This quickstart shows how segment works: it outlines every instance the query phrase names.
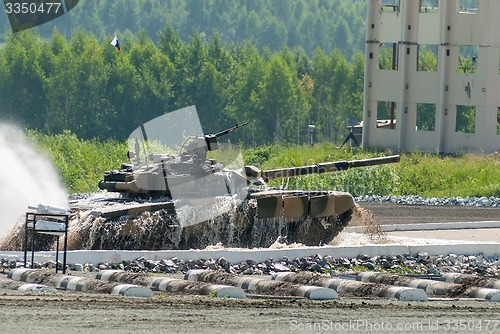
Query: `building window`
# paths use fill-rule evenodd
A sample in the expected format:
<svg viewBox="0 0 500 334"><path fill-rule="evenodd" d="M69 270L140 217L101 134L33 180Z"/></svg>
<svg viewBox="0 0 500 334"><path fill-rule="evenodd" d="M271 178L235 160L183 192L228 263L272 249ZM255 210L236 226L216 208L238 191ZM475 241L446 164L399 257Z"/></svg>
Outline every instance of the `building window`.
<svg viewBox="0 0 500 334"><path fill-rule="evenodd" d="M497 128L496 126L497 132L496 130L497 135L500 135L500 107L498 107L497 110Z"/></svg>
<svg viewBox="0 0 500 334"><path fill-rule="evenodd" d="M397 112L396 107L396 103L391 101L378 101L377 106L377 118L376 127L384 129L396 129L396 114Z"/></svg>
<svg viewBox="0 0 500 334"><path fill-rule="evenodd" d="M439 7L439 1L437 0L420 0L420 13L438 13Z"/></svg>
<svg viewBox="0 0 500 334"><path fill-rule="evenodd" d="M470 134L475 133L476 114L476 110L475 106L471 106L457 105L456 108L456 127L455 131L458 133L466 133Z"/></svg>
<svg viewBox="0 0 500 334"><path fill-rule="evenodd" d="M500 74L500 51L499 53L499 57L498 70L498 74Z"/></svg>
<svg viewBox="0 0 500 334"><path fill-rule="evenodd" d="M416 131L435 131L436 109L436 104L424 103L417 103L416 124Z"/></svg>
<svg viewBox="0 0 500 334"><path fill-rule="evenodd" d="M479 11L479 1L477 0L459 0L459 7L460 5L459 12L461 14L477 14Z"/></svg>
<svg viewBox="0 0 500 334"><path fill-rule="evenodd" d="M460 45L459 50L458 73L465 73L470 74L477 73L478 64L479 60L478 55L478 47L469 45Z"/></svg>
<svg viewBox="0 0 500 334"><path fill-rule="evenodd" d="M398 43L381 43L379 49L379 69L386 70L398 70Z"/></svg>
<svg viewBox="0 0 500 334"><path fill-rule="evenodd" d="M417 71L432 72L437 72L438 56L438 45L434 44L429 45L418 45L417 52L418 52L417 63Z"/></svg>
<svg viewBox="0 0 500 334"><path fill-rule="evenodd" d="M383 0L381 6L381 11L388 12L400 13L400 0Z"/></svg>

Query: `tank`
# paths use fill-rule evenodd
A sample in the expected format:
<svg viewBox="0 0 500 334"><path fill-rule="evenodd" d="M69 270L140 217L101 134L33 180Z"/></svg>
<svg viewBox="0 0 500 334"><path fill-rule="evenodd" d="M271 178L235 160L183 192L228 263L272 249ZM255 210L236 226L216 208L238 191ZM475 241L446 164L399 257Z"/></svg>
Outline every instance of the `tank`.
<svg viewBox="0 0 500 334"><path fill-rule="evenodd" d="M106 172L98 188L118 195L110 199L100 200L100 205L96 207L96 201L77 207L81 211L91 208L91 214L79 217L81 225L85 225L77 239L85 240L74 248L103 249L179 249L202 248L212 245L235 247L268 247L277 241L315 246L327 244L349 223L355 203L350 193L330 190L318 191L275 189L267 185L270 180L306 175L336 172L354 168L399 162L399 155L361 160L330 162L307 166L264 170L249 165L245 166L238 146L221 142L223 137L245 126L246 122L212 134L203 134L197 115L196 108L192 106L159 117L137 128L129 138L129 162L123 164L119 170Z"/></svg>

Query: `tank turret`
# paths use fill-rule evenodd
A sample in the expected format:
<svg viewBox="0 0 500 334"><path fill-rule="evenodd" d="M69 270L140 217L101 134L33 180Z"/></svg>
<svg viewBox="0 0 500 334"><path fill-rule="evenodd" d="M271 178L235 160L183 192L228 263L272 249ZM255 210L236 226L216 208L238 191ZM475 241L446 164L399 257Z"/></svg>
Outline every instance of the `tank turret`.
<svg viewBox="0 0 500 334"><path fill-rule="evenodd" d="M203 136L189 136L182 145L178 156L167 154L147 154L142 161L140 155L141 145L137 137L134 138L134 153L129 151L127 156L136 163L123 164L122 169L104 173L104 180L100 181L98 185L100 189L134 196L143 195L158 197L167 197L172 196L171 188L187 185L184 189L187 195L193 195L199 193L201 189L197 188L200 184L191 181L220 175L218 182L224 182L223 175L219 174L225 167L214 159L207 158L207 153L219 149L218 139L249 123L244 122L214 134L207 134ZM187 186L191 183L192 187Z"/></svg>

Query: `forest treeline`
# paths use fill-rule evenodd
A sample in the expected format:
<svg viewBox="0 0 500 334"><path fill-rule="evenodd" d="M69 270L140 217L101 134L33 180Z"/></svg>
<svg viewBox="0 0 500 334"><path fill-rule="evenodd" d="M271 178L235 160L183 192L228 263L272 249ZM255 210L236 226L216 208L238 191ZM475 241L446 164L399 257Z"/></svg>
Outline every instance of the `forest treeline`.
<svg viewBox="0 0 500 334"><path fill-rule="evenodd" d="M171 25L179 34L182 40L187 42L196 32L208 39L217 31L223 43L241 43L249 39L260 50L267 48L274 51L280 50L285 46L293 49L300 46L310 56L317 47L328 53L337 48L350 59L356 51L364 49L366 13L368 1L379 1L384 4L399 5L400 0L107 0L103 1L91 0L79 0L79 4L66 15L36 28L42 37L49 38L56 26L64 37L69 39L75 31L82 30L92 33L101 39L116 32L128 39L133 39L141 29L156 43L158 39L157 32L163 29L166 24ZM4 11L0 11L0 44L6 39L9 28L8 20ZM479 0L458 0L461 8L478 7ZM439 0L419 0L423 7L439 7Z"/></svg>
<svg viewBox="0 0 500 334"><path fill-rule="evenodd" d="M250 121L249 125L237 133L235 139L247 145L259 145L273 142L304 143L308 141L308 124L315 124L314 141L339 141L346 136L345 126L362 120L364 57L355 39L364 40L365 0L293 0L287 1L251 0L120 0L96 1L82 0L79 5L60 20L67 20L67 25L56 20L37 29L14 34L3 34L3 42L0 46L0 119L7 119L26 127L54 135L68 129L80 138L123 139L138 125L166 112L196 104L205 131L218 131L237 122ZM437 59L430 49L420 54L423 68L435 68ZM434 111L429 109L418 122L422 129L434 129ZM118 31L122 52L109 45L115 31ZM390 53L381 49L380 68L390 62ZM381 106L380 114L387 118L389 113ZM475 5L473 0L463 0L464 5ZM433 6L436 0L426 0L425 5ZM0 32L7 23L4 19L0 24ZM344 33L339 33L339 26L345 26ZM398 0L383 0L388 3Z"/></svg>
<svg viewBox="0 0 500 334"><path fill-rule="evenodd" d="M249 40L260 50L267 48L274 51L280 50L285 46L292 48L301 46L309 56L317 46L328 53L337 48L350 57L357 50L364 49L365 23L367 0L108 0L104 1L88 0L80 0L78 5L66 15L37 28L42 37L49 37L56 26L63 36L70 38L75 31L80 30L92 33L101 39L116 32L130 40L137 36L137 32L142 29L156 43L158 38L156 33L164 28L166 24L171 25L179 34L182 40L187 42L195 32L210 39L216 30L224 43L241 42ZM3 19L4 13L0 12L0 43L9 27L7 18Z"/></svg>
<svg viewBox="0 0 500 334"><path fill-rule="evenodd" d="M266 49L262 52L251 42L225 44L217 34L206 40L198 33L185 43L172 26L166 26L158 35L158 42L154 43L143 31L138 38L122 43L122 52L110 45L111 35L102 39L83 31L76 31L69 41L57 31L47 40L32 31L10 34L0 51L0 118L10 120L27 128L55 134L68 130L84 139L97 138L123 140L137 126L163 113L196 104L202 126L206 132L218 131L237 122L249 121L250 125L237 133L237 140L246 145L259 145L273 142L292 143L308 142L308 123L316 126L315 141L337 141L346 136L345 126L362 119L364 54L357 52L350 61L337 49L328 54L317 48L309 58L302 49L273 51Z"/></svg>

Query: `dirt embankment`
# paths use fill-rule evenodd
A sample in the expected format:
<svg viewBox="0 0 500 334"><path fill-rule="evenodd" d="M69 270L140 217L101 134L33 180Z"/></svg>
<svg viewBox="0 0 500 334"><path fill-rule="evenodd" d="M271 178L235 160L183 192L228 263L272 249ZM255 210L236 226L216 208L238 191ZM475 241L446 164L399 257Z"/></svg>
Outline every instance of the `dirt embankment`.
<svg viewBox="0 0 500 334"><path fill-rule="evenodd" d="M496 221L500 220L500 208L496 207L474 207L452 206L435 206L413 205L402 205L390 203L372 203L362 202L358 205L370 211L378 222L383 225L394 224L425 223L452 222L483 221ZM350 226L361 225L357 221L352 221Z"/></svg>

